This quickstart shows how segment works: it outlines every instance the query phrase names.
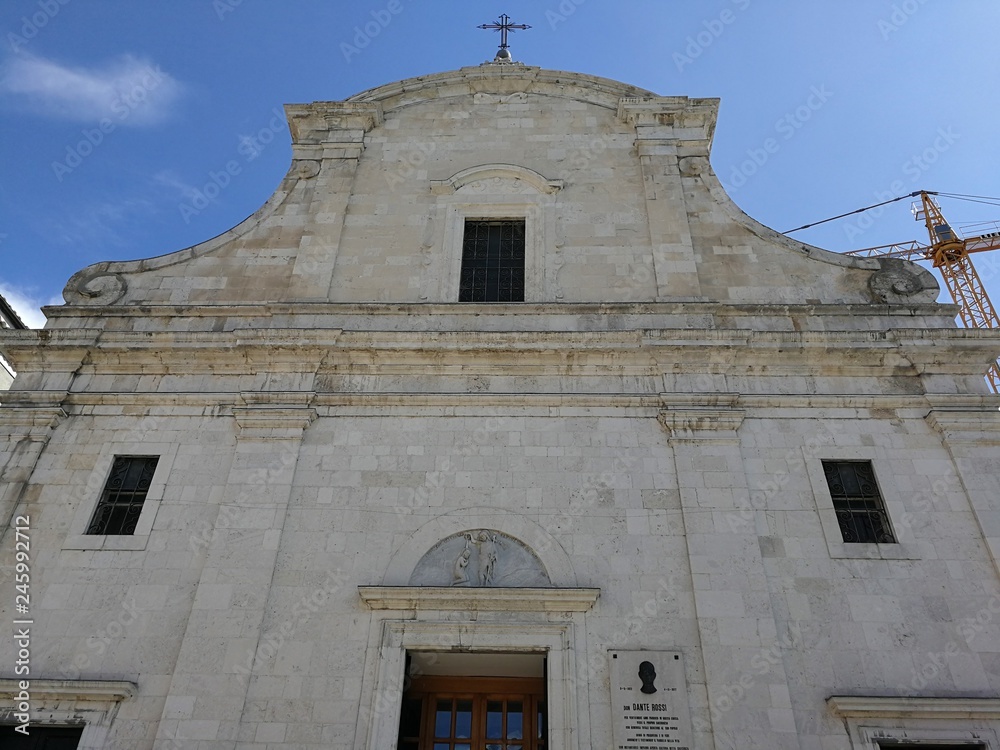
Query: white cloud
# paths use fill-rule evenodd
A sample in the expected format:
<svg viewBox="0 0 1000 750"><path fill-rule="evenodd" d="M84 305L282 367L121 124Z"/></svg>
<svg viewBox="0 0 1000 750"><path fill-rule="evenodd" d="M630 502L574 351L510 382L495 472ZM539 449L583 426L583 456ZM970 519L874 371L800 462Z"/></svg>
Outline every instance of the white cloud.
<svg viewBox="0 0 1000 750"><path fill-rule="evenodd" d="M200 190L195 186L183 180L177 173L169 169L158 171L153 177L152 180L155 186L164 188L185 200L189 201L201 195Z"/></svg>
<svg viewBox="0 0 1000 750"><path fill-rule="evenodd" d="M128 55L94 68L66 65L30 54L23 53L9 59L0 69L0 94L33 111L46 116L96 124L105 119L122 126L145 126L158 124L169 116L183 92L183 86L153 62Z"/></svg>
<svg viewBox="0 0 1000 750"><path fill-rule="evenodd" d="M113 196L99 199L73 210L68 210L58 215L49 215L41 231L45 237L69 246L83 244L96 244L120 247L128 246L128 227L137 220L142 220L155 212L155 204L145 196L136 194L125 197Z"/></svg>
<svg viewBox="0 0 1000 750"><path fill-rule="evenodd" d="M60 305L65 303L61 297L54 297L44 301L39 297L35 289L20 289L0 281L0 293L15 311L23 322L30 328L42 328L45 323L45 318L40 309L41 305Z"/></svg>

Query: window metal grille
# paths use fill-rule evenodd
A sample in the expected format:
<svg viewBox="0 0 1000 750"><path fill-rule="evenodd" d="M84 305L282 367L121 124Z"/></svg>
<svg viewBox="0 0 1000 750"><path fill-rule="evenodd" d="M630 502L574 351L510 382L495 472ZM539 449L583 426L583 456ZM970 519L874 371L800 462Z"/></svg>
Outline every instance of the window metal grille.
<svg viewBox="0 0 1000 750"><path fill-rule="evenodd" d="M521 220L488 221L480 220L466 220L465 228L459 298L459 302L524 302L525 250L525 222Z"/></svg>
<svg viewBox="0 0 1000 750"><path fill-rule="evenodd" d="M895 540L884 504L878 488L870 461L822 461L844 543L894 543Z"/></svg>
<svg viewBox="0 0 1000 750"><path fill-rule="evenodd" d="M116 456L108 479L92 520L86 534L113 535L134 535L141 510L147 495L158 460L156 456Z"/></svg>

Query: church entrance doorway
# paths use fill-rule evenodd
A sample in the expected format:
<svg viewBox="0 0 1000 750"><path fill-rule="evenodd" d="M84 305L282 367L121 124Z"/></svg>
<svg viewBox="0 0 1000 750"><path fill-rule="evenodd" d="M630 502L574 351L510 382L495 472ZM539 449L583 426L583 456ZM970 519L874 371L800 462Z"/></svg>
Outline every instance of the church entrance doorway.
<svg viewBox="0 0 1000 750"><path fill-rule="evenodd" d="M13 726L0 726L0 747L12 750L76 750L82 737L83 727L50 727L31 725L27 736L16 731Z"/></svg>
<svg viewBox="0 0 1000 750"><path fill-rule="evenodd" d="M409 686L403 697L398 748L402 750L547 750L547 713L543 657L527 655L425 654L412 654Z"/></svg>

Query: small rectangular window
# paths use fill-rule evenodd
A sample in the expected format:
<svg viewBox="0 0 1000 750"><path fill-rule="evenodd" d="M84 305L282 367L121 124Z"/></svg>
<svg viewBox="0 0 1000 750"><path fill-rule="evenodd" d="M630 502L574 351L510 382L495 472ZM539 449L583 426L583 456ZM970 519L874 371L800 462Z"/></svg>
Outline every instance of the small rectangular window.
<svg viewBox="0 0 1000 750"><path fill-rule="evenodd" d="M153 477L158 460L157 456L115 456L110 473L104 488L102 495L86 533L90 535L131 535L135 533L137 523Z"/></svg>
<svg viewBox="0 0 1000 750"><path fill-rule="evenodd" d="M464 235L459 297L459 302L523 302L525 286L525 220L466 220Z"/></svg>
<svg viewBox="0 0 1000 750"><path fill-rule="evenodd" d="M844 543L896 543L882 497L878 489L871 461L835 461L823 460L823 467Z"/></svg>

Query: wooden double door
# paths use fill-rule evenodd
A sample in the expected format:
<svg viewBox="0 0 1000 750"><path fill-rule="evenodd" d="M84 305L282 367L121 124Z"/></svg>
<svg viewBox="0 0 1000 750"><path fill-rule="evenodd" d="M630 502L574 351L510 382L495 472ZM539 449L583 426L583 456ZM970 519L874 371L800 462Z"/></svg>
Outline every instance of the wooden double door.
<svg viewBox="0 0 1000 750"><path fill-rule="evenodd" d="M547 747L546 736L547 728L544 679L538 678L481 678L448 676L415 678L403 699L398 748L402 750L543 750Z"/></svg>

